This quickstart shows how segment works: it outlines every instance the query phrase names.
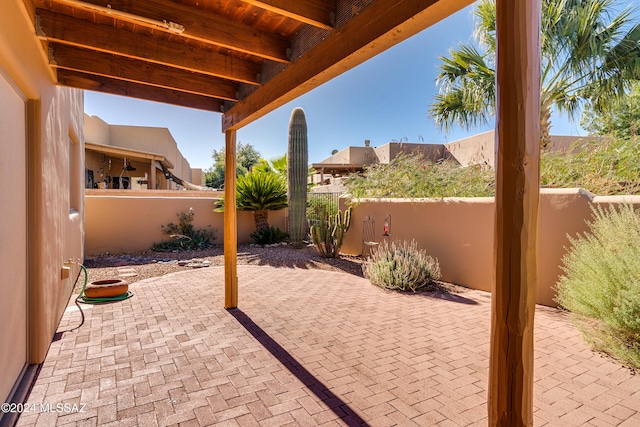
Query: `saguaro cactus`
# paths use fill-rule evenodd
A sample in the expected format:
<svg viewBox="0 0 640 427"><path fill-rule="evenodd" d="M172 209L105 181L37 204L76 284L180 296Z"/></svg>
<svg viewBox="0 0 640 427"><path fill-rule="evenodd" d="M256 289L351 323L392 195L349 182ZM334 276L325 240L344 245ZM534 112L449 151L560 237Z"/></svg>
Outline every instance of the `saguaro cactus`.
<svg viewBox="0 0 640 427"><path fill-rule="evenodd" d="M306 216L307 194L308 152L307 132L307 128L305 116L303 109L299 108L295 108L292 113L289 125L287 167L289 218L288 232L290 237L291 243L294 247L302 247L303 240L306 236Z"/></svg>

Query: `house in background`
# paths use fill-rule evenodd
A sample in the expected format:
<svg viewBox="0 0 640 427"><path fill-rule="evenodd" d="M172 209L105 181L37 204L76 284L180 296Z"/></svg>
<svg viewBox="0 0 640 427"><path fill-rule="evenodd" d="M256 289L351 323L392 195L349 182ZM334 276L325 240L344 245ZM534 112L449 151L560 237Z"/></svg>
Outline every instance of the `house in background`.
<svg viewBox="0 0 640 427"><path fill-rule="evenodd" d="M421 154L427 159L434 162L444 159L451 159L463 166L474 164L481 164L494 167L495 161L495 131L490 131L444 144L434 144L399 142L390 142L378 147L372 147L369 140L365 140L363 146L350 146L334 154L321 162L311 164L311 168L315 169L316 173L311 178L313 184L320 185L312 188L313 192L340 192L345 191L342 179L350 174L363 171L365 167L376 164L388 164L400 154ZM562 136L552 136L549 148L552 151L568 151L573 143L581 139L598 137Z"/></svg>
<svg viewBox="0 0 640 427"><path fill-rule="evenodd" d="M313 184L320 184L320 188L315 186L313 191L342 191L341 178L350 174L363 171L366 166L377 164L387 164L400 154L422 154L425 158L436 161L445 155L445 150L443 144L433 144L398 142L390 142L379 147L372 147L369 140L364 140L364 146L350 146L334 154L321 162L311 164L311 168L315 169L317 173L311 177Z"/></svg>
<svg viewBox="0 0 640 427"><path fill-rule="evenodd" d="M204 186L204 172L200 169L192 169L177 147L177 143L167 128L116 125L108 124L98 117L85 115L84 120L85 150L85 188L114 189L161 189L165 190L196 189L200 186Z"/></svg>

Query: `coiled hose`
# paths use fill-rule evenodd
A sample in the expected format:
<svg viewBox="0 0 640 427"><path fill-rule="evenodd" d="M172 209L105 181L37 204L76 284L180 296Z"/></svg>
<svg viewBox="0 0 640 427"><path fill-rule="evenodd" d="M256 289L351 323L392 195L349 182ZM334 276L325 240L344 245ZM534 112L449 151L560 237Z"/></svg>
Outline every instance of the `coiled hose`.
<svg viewBox="0 0 640 427"><path fill-rule="evenodd" d="M133 292L129 291L120 295L109 297L92 298L85 295L85 289L87 285L88 279L88 273L86 267L80 263L80 267L84 274L84 283L82 289L80 293L76 299L76 303L93 304L97 304L110 302L121 301L130 298L134 295Z"/></svg>
<svg viewBox="0 0 640 427"><path fill-rule="evenodd" d="M88 273L86 267L83 265L78 263L83 273L84 271L84 281L82 289L80 293L75 300L75 304L80 312L81 318L80 324L74 328L56 333L56 335L77 330L84 325L85 319L85 315L80 303L89 304L96 304L112 302L125 300L133 296L133 292L129 291L123 294L112 297L94 298L86 297L85 290L88 280ZM80 276L79 272L74 285L74 286Z"/></svg>

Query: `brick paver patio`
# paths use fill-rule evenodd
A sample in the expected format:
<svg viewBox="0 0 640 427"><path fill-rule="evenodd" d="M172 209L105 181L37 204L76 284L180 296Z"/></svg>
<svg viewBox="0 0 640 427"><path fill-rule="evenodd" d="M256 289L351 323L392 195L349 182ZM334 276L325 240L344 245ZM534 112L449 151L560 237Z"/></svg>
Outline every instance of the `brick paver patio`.
<svg viewBox="0 0 640 427"><path fill-rule="evenodd" d="M65 404L72 412L31 411L22 415L17 425L211 426L272 426L365 425L374 426L485 426L489 343L490 295L476 290L443 298L386 292L370 285L365 279L338 272L243 265L239 267L239 310L228 311L223 308L223 268L217 267L173 274L132 284L134 299L108 305L85 306L86 322L77 330L81 314L74 308L67 309L59 329L58 340L53 343L27 403L34 404ZM536 311L535 426L640 426L640 376L590 351L562 312L539 306Z"/></svg>

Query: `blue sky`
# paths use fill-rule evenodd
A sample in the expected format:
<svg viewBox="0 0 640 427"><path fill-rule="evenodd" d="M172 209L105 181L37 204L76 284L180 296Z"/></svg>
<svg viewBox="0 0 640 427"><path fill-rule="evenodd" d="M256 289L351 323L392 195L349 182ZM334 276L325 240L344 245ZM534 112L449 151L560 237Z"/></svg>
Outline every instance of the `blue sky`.
<svg viewBox="0 0 640 427"><path fill-rule="evenodd" d="M457 129L445 135L436 128L427 114L428 107L437 91L435 83L439 56L446 55L450 49L470 40L473 27L471 8L466 8L448 18L299 98L289 103L238 131L238 141L251 144L267 159L279 157L286 153L288 125L291 112L295 107L304 108L307 120L309 144L309 163L318 162L330 156L332 149L341 149L351 145L363 145L364 139L369 139L372 146L379 146L393 140L406 140L410 142L445 143L491 129L493 125L470 132L463 129ZM212 165L211 151L224 147L224 136L221 132L221 114L85 91L85 112L90 115L96 115L111 124L168 127L177 142L178 147L192 167L205 169ZM552 134L571 135L585 135L578 123L572 123L565 117L553 115Z"/></svg>

